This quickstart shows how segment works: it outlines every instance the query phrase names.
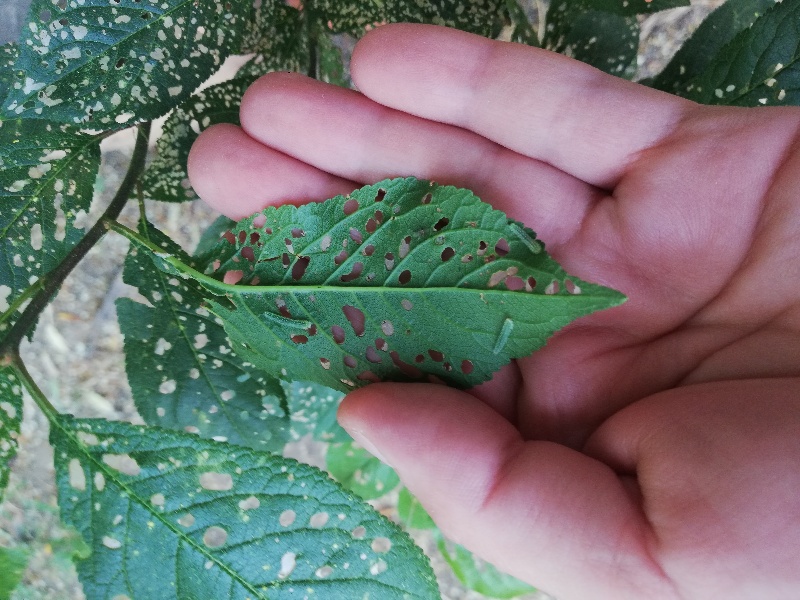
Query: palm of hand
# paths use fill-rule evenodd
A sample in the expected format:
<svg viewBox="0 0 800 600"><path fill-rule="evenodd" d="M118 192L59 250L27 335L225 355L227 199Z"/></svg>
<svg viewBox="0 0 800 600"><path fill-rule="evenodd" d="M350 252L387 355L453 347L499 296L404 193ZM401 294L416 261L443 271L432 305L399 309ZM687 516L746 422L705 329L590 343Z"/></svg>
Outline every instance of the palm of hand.
<svg viewBox="0 0 800 600"><path fill-rule="evenodd" d="M446 531L508 571L565 597L749 596L769 589L772 597L791 594L799 552L797 531L784 524L800 518L800 503L786 492L800 482L800 411L797 407L800 346L800 288L798 284L800 155L796 141L800 120L798 111L707 109L607 77L560 57L429 28L388 27L362 42L354 60L354 78L370 98L278 74L256 83L243 101L242 130L221 126L202 135L190 158L191 179L202 196L233 216L243 216L270 202L329 196L384 177L410 174L465 186L538 231L557 260L580 277L615 287L630 296L627 305L586 318L554 337L545 349L507 369L474 393L483 403L457 392L396 385L372 386L350 396L341 416L356 438L385 455Z"/></svg>

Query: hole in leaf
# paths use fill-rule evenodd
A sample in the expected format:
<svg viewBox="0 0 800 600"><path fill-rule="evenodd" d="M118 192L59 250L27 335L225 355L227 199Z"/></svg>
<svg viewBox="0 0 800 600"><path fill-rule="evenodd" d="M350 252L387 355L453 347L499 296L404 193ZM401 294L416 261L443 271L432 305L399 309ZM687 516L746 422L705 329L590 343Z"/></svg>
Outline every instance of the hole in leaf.
<svg viewBox="0 0 800 600"><path fill-rule="evenodd" d="M318 529L324 527L327 523L329 519L329 514L326 512L319 512L314 514L310 517L309 524L313 528Z"/></svg>
<svg viewBox="0 0 800 600"><path fill-rule="evenodd" d="M383 212L379 210L376 210L374 214L375 219L379 225L383 222L384 216Z"/></svg>
<svg viewBox="0 0 800 600"><path fill-rule="evenodd" d="M303 277L310 262L310 257L305 256L301 256L296 260L291 273L293 280L298 281Z"/></svg>
<svg viewBox="0 0 800 600"><path fill-rule="evenodd" d="M535 289L537 284L536 280L532 277L528 277L526 281L526 286L525 288L527 292L531 292Z"/></svg>
<svg viewBox="0 0 800 600"><path fill-rule="evenodd" d="M345 305L342 309L354 332L359 337L364 335L365 329L365 314L359 309L350 305Z"/></svg>
<svg viewBox="0 0 800 600"><path fill-rule="evenodd" d="M488 248L488 244L485 241L481 240L478 247L477 254L479 256L483 256Z"/></svg>
<svg viewBox="0 0 800 600"><path fill-rule="evenodd" d="M496 244L494 249L497 255L501 257L507 255L510 249L508 241L505 238L501 238Z"/></svg>
<svg viewBox="0 0 800 600"><path fill-rule="evenodd" d="M351 239L355 242L359 244L361 244L363 240L362 234L361 233L358 229L354 228L350 228L349 233Z"/></svg>
<svg viewBox="0 0 800 600"><path fill-rule="evenodd" d="M366 528L363 526L357 526L356 528L352 530L351 534L354 539L363 539L366 535Z"/></svg>
<svg viewBox="0 0 800 600"><path fill-rule="evenodd" d="M70 459L69 468L69 482L71 487L80 491L85 491L86 487L86 477L81 464L77 458Z"/></svg>
<svg viewBox="0 0 800 600"><path fill-rule="evenodd" d="M126 61L126 59L124 58L120 58L115 65L116 70L117 69L120 69L125 65Z"/></svg>
<svg viewBox="0 0 800 600"><path fill-rule="evenodd" d="M195 517L191 513L187 513L187 514L177 520L180 525L187 528L192 526L195 522Z"/></svg>
<svg viewBox="0 0 800 600"><path fill-rule="evenodd" d="M259 215L255 216L252 223L253 227L258 228L262 228L266 223L267 217L263 214L257 214Z"/></svg>
<svg viewBox="0 0 800 600"><path fill-rule="evenodd" d="M432 194L430 193L426 193L421 200L421 203L424 204L428 204L430 203L432 198Z"/></svg>
<svg viewBox="0 0 800 600"><path fill-rule="evenodd" d="M564 282L564 286L568 293L575 295L579 295L582 291L580 287L571 280L567 279Z"/></svg>
<svg viewBox="0 0 800 600"><path fill-rule="evenodd" d="M334 259L334 263L338 266L342 264L343 262L347 260L348 256L347 252L343 249Z"/></svg>
<svg viewBox="0 0 800 600"><path fill-rule="evenodd" d="M391 351L390 355L394 364L399 369L406 375L412 378L418 378L422 376L422 372L417 368L403 361L399 356L398 351Z"/></svg>
<svg viewBox="0 0 800 600"><path fill-rule="evenodd" d="M357 379L364 381L367 381L373 383L379 383L381 380L377 375L370 371L364 371L357 375Z"/></svg>
<svg viewBox="0 0 800 600"><path fill-rule="evenodd" d="M345 340L345 334L344 329L337 325L332 325L331 330L334 340L338 344L343 344Z"/></svg>
<svg viewBox="0 0 800 600"><path fill-rule="evenodd" d="M499 270L491 274L489 281L487 286L491 288L496 286L500 283L506 280L507 274L505 270Z"/></svg>
<svg viewBox="0 0 800 600"><path fill-rule="evenodd" d="M238 240L239 244L244 244L247 238L247 234L246 231L240 231L238 235Z"/></svg>
<svg viewBox="0 0 800 600"><path fill-rule="evenodd" d="M210 548L217 548L221 547L226 543L228 534L226 530L218 526L210 526L205 532L203 536L203 541L206 546Z"/></svg>
<svg viewBox="0 0 800 600"><path fill-rule="evenodd" d="M253 248L249 246L243 246L240 252L242 256L246 259L251 262L255 262L255 256Z"/></svg>
<svg viewBox="0 0 800 600"><path fill-rule="evenodd" d="M379 350L384 351L384 352L388 350L388 345L386 341L381 338L377 338L375 341L375 347Z"/></svg>
<svg viewBox="0 0 800 600"><path fill-rule="evenodd" d="M423 354L420 354L415 357L415 361L416 363L420 363L424 362L425 358Z"/></svg>
<svg viewBox="0 0 800 600"><path fill-rule="evenodd" d="M398 254L401 259L405 258L408 254L410 249L411 236L407 236L402 240L400 245Z"/></svg>
<svg viewBox="0 0 800 600"><path fill-rule="evenodd" d="M546 288L544 293L548 295L553 295L558 293L559 291L559 284L557 280L553 280Z"/></svg>
<svg viewBox="0 0 800 600"><path fill-rule="evenodd" d="M380 559L375 562L375 563L371 565L369 570L371 575L376 576L384 572L388 569L388 564L384 560Z"/></svg>
<svg viewBox="0 0 800 600"><path fill-rule="evenodd" d="M118 540L109 536L103 536L102 541L103 545L108 548L113 550L118 549L122 547L122 543Z"/></svg>
<svg viewBox="0 0 800 600"><path fill-rule="evenodd" d="M230 231L226 231L221 237L227 241L231 244L235 244L235 238L234 234Z"/></svg>
<svg viewBox="0 0 800 600"><path fill-rule="evenodd" d="M277 297L275 301L276 306L278 309L280 314L284 317L288 319L292 319L292 316L288 309L285 301L282 297Z"/></svg>
<svg viewBox="0 0 800 600"><path fill-rule="evenodd" d="M474 369L474 367L473 363L469 360L463 360L461 364L461 368L462 372L466 375L468 375L472 373Z"/></svg>
<svg viewBox="0 0 800 600"><path fill-rule="evenodd" d="M372 346L368 346L365 353L366 359L370 362L377 364L383 362L380 356L377 352Z"/></svg>
<svg viewBox="0 0 800 600"><path fill-rule="evenodd" d="M398 279L399 283L402 284L406 284L410 282L411 278L411 274L410 270L406 269L407 270L402 271Z"/></svg>
<svg viewBox="0 0 800 600"><path fill-rule="evenodd" d="M395 264L394 257L393 253L390 252L385 254L385 266L388 271L390 271L393 269Z"/></svg>
<svg viewBox="0 0 800 600"><path fill-rule="evenodd" d="M361 274L365 265L361 262L357 262L353 264L350 274L340 276L340 280L343 282L350 282L358 278Z"/></svg>
<svg viewBox="0 0 800 600"><path fill-rule="evenodd" d="M324 369L329 370L331 364L329 359L320 357L322 358L318 359L320 360L321 365Z"/></svg>
<svg viewBox="0 0 800 600"><path fill-rule="evenodd" d="M351 356L345 356L343 360L344 363L347 367L354 368L357 366L357 362L355 358Z"/></svg>
<svg viewBox="0 0 800 600"><path fill-rule="evenodd" d="M256 232L252 232L249 237L249 241L251 245L255 245L260 243L260 235Z"/></svg>
<svg viewBox="0 0 800 600"><path fill-rule="evenodd" d="M473 258L472 254L468 254L463 257L462 257L461 261L462 263L466 263L471 261L474 259Z"/></svg>
<svg viewBox="0 0 800 600"><path fill-rule="evenodd" d="M333 573L333 569L330 565L326 565L319 568L315 571L315 576L319 578L325 578L329 576Z"/></svg>
<svg viewBox="0 0 800 600"><path fill-rule="evenodd" d="M244 275L243 271L239 270L233 270L225 273L223 279L223 283L231 285L234 285L241 281Z"/></svg>
<svg viewBox="0 0 800 600"><path fill-rule="evenodd" d="M375 219L374 218L370 218L365 225L365 230L369 233L371 234L375 232L377 228L377 223Z"/></svg>
<svg viewBox="0 0 800 600"><path fill-rule="evenodd" d="M443 364L443 368L448 372L452 371L452 365L448 362L444 362Z"/></svg>
<svg viewBox="0 0 800 600"><path fill-rule="evenodd" d="M280 570L278 574L279 579L285 579L291 574L294 569L296 565L296 554L292 552L287 552L281 557L280 566Z"/></svg>
<svg viewBox="0 0 800 600"><path fill-rule="evenodd" d="M392 323L388 320L384 320L381 324L381 328L384 334L388 336L392 336L394 332L394 328Z"/></svg>
<svg viewBox="0 0 800 600"><path fill-rule="evenodd" d="M199 481L202 488L211 491L227 491L233 488L233 479L231 475L226 473L212 472L205 472L200 475Z"/></svg>
<svg viewBox="0 0 800 600"><path fill-rule="evenodd" d="M284 269L288 269L291 263L291 258L289 254L287 253L283 253L282 256L282 264Z"/></svg>
<svg viewBox="0 0 800 600"><path fill-rule="evenodd" d="M105 464L125 475L132 476L137 476L141 473L141 469L136 460L127 454L106 454L101 458Z"/></svg>
<svg viewBox="0 0 800 600"><path fill-rule="evenodd" d="M441 255L441 259L444 263L445 262L449 260L455 256L455 251L452 247L447 247L442 251Z"/></svg>
<svg viewBox="0 0 800 600"><path fill-rule="evenodd" d="M446 217L442 217L433 227L434 231L439 231L443 228L449 224L449 219Z"/></svg>
<svg viewBox="0 0 800 600"><path fill-rule="evenodd" d="M375 247L375 246L370 244L366 246L363 250L363 254L366 256L370 256L374 253Z"/></svg>
<svg viewBox="0 0 800 600"><path fill-rule="evenodd" d="M308 342L308 337L304 335L300 334L296 334L291 336L291 340L296 344L304 344Z"/></svg>
<svg viewBox="0 0 800 600"><path fill-rule="evenodd" d="M293 228L291 232L292 237L295 238L301 238L305 236L306 235L304 230L300 228Z"/></svg>
<svg viewBox="0 0 800 600"><path fill-rule="evenodd" d="M310 336L313 336L317 334L317 328L315 324L311 324L307 331Z"/></svg>
<svg viewBox="0 0 800 600"><path fill-rule="evenodd" d="M388 538L382 537L378 537L373 540L371 544L371 549L376 553L385 553L392 549L392 542Z"/></svg>
<svg viewBox="0 0 800 600"><path fill-rule="evenodd" d="M351 215L358 210L359 204L356 199L350 198L352 199L347 200L343 206L343 210L344 214L348 216Z"/></svg>
<svg viewBox="0 0 800 600"><path fill-rule="evenodd" d="M506 278L505 284L507 288L511 291L517 291L523 289L525 284L522 278L515 276L510 276Z"/></svg>
<svg viewBox="0 0 800 600"><path fill-rule="evenodd" d="M260 503L259 499L254 496L249 496L247 499L241 500L238 504L239 508L244 511L256 509L260 507Z"/></svg>
<svg viewBox="0 0 800 600"><path fill-rule="evenodd" d="M375 200L377 202L383 201L386 195L386 190L381 188L376 195Z"/></svg>
<svg viewBox="0 0 800 600"><path fill-rule="evenodd" d="M428 349L428 353L432 360L433 360L437 362L442 362L444 359L444 354L441 352L432 349Z"/></svg>
<svg viewBox="0 0 800 600"><path fill-rule="evenodd" d="M279 517L279 521L280 525L284 527L288 527L292 525L295 521L296 517L296 512L290 509L288 509L283 511Z"/></svg>

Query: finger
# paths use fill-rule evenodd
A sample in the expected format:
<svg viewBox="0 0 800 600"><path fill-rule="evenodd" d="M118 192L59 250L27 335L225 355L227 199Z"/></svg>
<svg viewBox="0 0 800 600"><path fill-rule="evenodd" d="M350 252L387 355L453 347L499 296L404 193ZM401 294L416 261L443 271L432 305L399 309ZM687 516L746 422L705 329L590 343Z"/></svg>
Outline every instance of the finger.
<svg viewBox="0 0 800 600"><path fill-rule="evenodd" d="M549 163L589 183L610 189L637 153L653 144L670 132L692 104L676 97L605 74L585 64L551 52L522 45L494 41L463 32L432 26L402 24L382 26L367 34L355 48L351 68L352 76L360 91L381 104L429 119L458 126L473 131L517 152Z"/></svg>
<svg viewBox="0 0 800 600"><path fill-rule="evenodd" d="M233 125L221 124L209 128L202 133L192 147L188 161L188 171L191 184L200 197L217 210L233 219L241 219L254 213L271 204L287 202L300 203L348 193L360 185L329 174L265 146L247 136L244 131Z"/></svg>
<svg viewBox="0 0 800 600"><path fill-rule="evenodd" d="M241 111L242 126L249 135L270 147L345 179L372 183L385 178L411 175L471 189L482 198L516 219L537 223L537 233L550 244L558 244L574 234L587 210L595 201L599 191L550 166L527 158L463 129L429 121L381 106L353 91L321 83L297 74L273 73L260 78L244 95Z"/></svg>
<svg viewBox="0 0 800 600"><path fill-rule="evenodd" d="M449 538L468 547L503 570L562 598L613 597L626 598L657 597L666 584L657 567L648 560L648 530L637 502L610 468L577 452L549 442L523 442L515 428L473 396L440 386L397 384L377 384L351 393L340 406L339 421L359 443L391 464Z"/></svg>

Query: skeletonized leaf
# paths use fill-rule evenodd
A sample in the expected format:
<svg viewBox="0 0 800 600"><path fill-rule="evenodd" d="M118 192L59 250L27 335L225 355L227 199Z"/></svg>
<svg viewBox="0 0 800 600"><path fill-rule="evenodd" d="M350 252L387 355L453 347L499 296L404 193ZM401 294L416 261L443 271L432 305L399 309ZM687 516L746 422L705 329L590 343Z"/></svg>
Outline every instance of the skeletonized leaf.
<svg viewBox="0 0 800 600"><path fill-rule="evenodd" d="M0 102L7 95L11 87L14 76L13 66L18 57L18 48L16 44L12 42L0 46Z"/></svg>
<svg viewBox="0 0 800 600"><path fill-rule="evenodd" d="M18 586L21 581L28 563L29 555L21 549L0 547L0 600L10 600L14 589Z"/></svg>
<svg viewBox="0 0 800 600"><path fill-rule="evenodd" d="M22 417L23 406L22 385L13 366L0 366L0 502L8 482L10 471L10 462L16 455Z"/></svg>
<svg viewBox="0 0 800 600"><path fill-rule="evenodd" d="M681 94L700 103L743 106L783 105L796 105L800 103L800 0L785 0L774 5L719 51L703 72L686 85Z"/></svg>
<svg viewBox="0 0 800 600"><path fill-rule="evenodd" d="M33 0L29 14L30 26L24 29L20 44L20 55L16 64L17 80L3 106L6 117L42 118L69 123L92 123L108 128L130 125L134 122L159 117L188 97L228 55L239 50L247 17L252 4L251 0L155 0L71 1Z"/></svg>
<svg viewBox="0 0 800 600"><path fill-rule="evenodd" d="M136 287L152 307L124 297L116 301L121 330L125 337L126 371L138 412L147 423L196 433L206 438L223 438L233 443L266 450L282 450L288 435L288 417L284 411L285 397L279 382L266 378L254 369L247 367L231 349L223 328L203 306L202 291L195 282L170 276L155 268L147 254L132 246L126 261L123 276L125 282ZM190 260L173 241L149 224L139 232L157 246L185 260Z"/></svg>
<svg viewBox="0 0 800 600"><path fill-rule="evenodd" d="M548 49L582 61L610 74L630 78L634 73L639 42L639 24L635 17L597 10L593 8L587 3L570 0L553 0L546 15L547 23L543 46Z"/></svg>
<svg viewBox="0 0 800 600"><path fill-rule="evenodd" d="M524 357L543 345L551 334L578 317L621 303L625 298L617 292L570 277L546 253L534 234L467 191L410 178L385 181L321 203L266 208L224 235L210 269L225 282L204 277L175 259L162 265L198 279L211 296L209 306L222 320L238 354L264 371L289 379L308 379L343 392L376 380L434 380L465 388L480 383L513 358Z"/></svg>
<svg viewBox="0 0 800 600"><path fill-rule="evenodd" d="M672 93L680 94L690 80L704 71L721 49L733 39L737 34L751 26L754 20L775 4L775 0L727 0L705 19L690 38L683 44L666 67L653 80L650 86Z"/></svg>
<svg viewBox="0 0 800 600"><path fill-rule="evenodd" d="M447 541L441 535L437 545L442 555L458 579L469 589L491 598L512 599L518 596L536 591L533 587L512 576L503 573L491 564L478 558L464 547Z"/></svg>
<svg viewBox="0 0 800 600"><path fill-rule="evenodd" d="M359 496L364 500L376 499L395 489L400 483L397 475L393 469L376 458L352 441L329 444L326 455L326 468L333 477L347 489Z"/></svg>
<svg viewBox="0 0 800 600"><path fill-rule="evenodd" d="M283 383L288 401L291 424L291 439L298 440L309 433L316 440L327 442L345 442L352 439L338 423L336 419L337 409L344 395L343 393L312 382L295 381Z"/></svg>
<svg viewBox="0 0 800 600"><path fill-rule="evenodd" d="M360 36L369 28L382 23L404 22L437 24L473 32L484 36L495 37L500 31L505 8L505 0L474 0L467 2L460 0L421 0L417 2L410 2L406 0L355 0L351 2L342 2L338 0L316 0L314 8L322 24L328 25L332 31Z"/></svg>
<svg viewBox="0 0 800 600"><path fill-rule="evenodd" d="M438 599L438 588L426 558L404 533L316 469L282 457L229 444L217 443L173 431L98 420L77 420L65 416L52 428L51 442L55 450L59 503L63 520L77 528L94 552L77 567L88 598L112 598L119 595L135 600L299 599L304 597L327 598Z"/></svg>
<svg viewBox="0 0 800 600"><path fill-rule="evenodd" d="M37 280L57 266L83 236L88 225L88 215L93 193L93 186L100 163L99 138L81 134L69 127L41 121L18 120L0 123L0 255L0 339L13 323L21 306L30 295Z"/></svg>

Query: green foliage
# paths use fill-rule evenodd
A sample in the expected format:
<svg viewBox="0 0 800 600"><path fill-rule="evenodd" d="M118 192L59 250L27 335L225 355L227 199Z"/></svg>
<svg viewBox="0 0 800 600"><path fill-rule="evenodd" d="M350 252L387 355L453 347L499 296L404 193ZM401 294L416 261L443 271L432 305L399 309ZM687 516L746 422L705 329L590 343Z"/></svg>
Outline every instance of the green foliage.
<svg viewBox="0 0 800 600"><path fill-rule="evenodd" d="M337 410L344 394L313 382L294 381L283 383L288 400L291 423L291 435L293 440L298 440L307 435L318 441L331 442L346 442L352 439L338 424L336 417Z"/></svg>
<svg viewBox="0 0 800 600"><path fill-rule="evenodd" d="M23 408L22 386L15 369L11 366L0 366L0 500L1 502L8 482L10 461L16 456ZM0 599L2 596L2 587L0 583ZM0 574L4 570L0 568Z"/></svg>
<svg viewBox="0 0 800 600"><path fill-rule="evenodd" d="M481 382L513 358L525 356L544 344L550 335L577 317L618 304L625 298L618 293L568 276L546 253L532 231L511 220L467 191L410 178L385 181L321 203L271 208L244 220L222 238L210 269L227 284L203 277L178 260L171 267L195 279L210 293L221 297L209 300L210 309L222 319L238 353L261 370L289 379L308 378L342 392L378 380L436 380L466 388Z"/></svg>
<svg viewBox="0 0 800 600"><path fill-rule="evenodd" d="M295 598L297 588L321 598L355 598L367 595L388 599L439 597L431 568L404 532L350 495L317 470L278 456L228 444L205 441L187 434L98 420L77 420L61 416L50 438L55 450L59 501L63 520L77 528L95 551L77 564L88 598L111 598L117 595L147 599ZM153 548L160 549L154 561Z"/></svg>
<svg viewBox="0 0 800 600"><path fill-rule="evenodd" d="M25 571L28 561L28 555L24 552L20 550L0 547L0 600L10 600L13 591L21 581Z"/></svg>
<svg viewBox="0 0 800 600"><path fill-rule="evenodd" d="M326 468L333 477L347 489L365 500L377 499L396 488L399 484L399 479L393 469L380 461L355 443L351 441L329 444L326 456Z"/></svg>
<svg viewBox="0 0 800 600"><path fill-rule="evenodd" d="M126 298L117 300L118 319L125 338L126 369L137 410L147 423L197 433L203 437L220 439L262 450L281 451L288 437L288 420L283 389L277 381L249 367L232 350L222 327L204 307L202 290L193 281L177 279L153 268L151 260L133 245L126 261L123 276L125 282L137 288L151 306ZM157 246L186 260L191 261L173 241L147 223L140 228L140 234Z"/></svg>
<svg viewBox="0 0 800 600"><path fill-rule="evenodd" d="M435 523L415 497L409 492L407 488L403 487L399 493L397 509L400 522L407 528L424 530L435 529L436 527Z"/></svg>
<svg viewBox="0 0 800 600"><path fill-rule="evenodd" d="M18 46L14 43L10 43L0 46L0 98L5 97L8 93L14 78L13 66L18 57Z"/></svg>

